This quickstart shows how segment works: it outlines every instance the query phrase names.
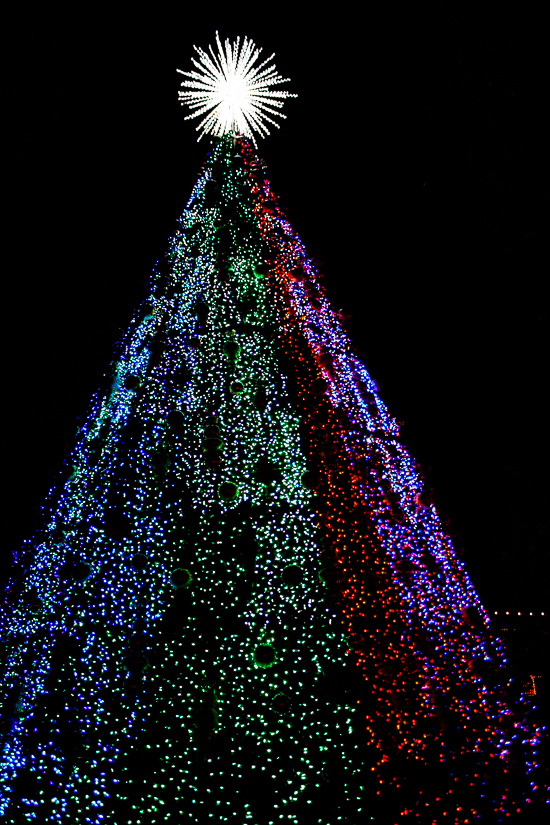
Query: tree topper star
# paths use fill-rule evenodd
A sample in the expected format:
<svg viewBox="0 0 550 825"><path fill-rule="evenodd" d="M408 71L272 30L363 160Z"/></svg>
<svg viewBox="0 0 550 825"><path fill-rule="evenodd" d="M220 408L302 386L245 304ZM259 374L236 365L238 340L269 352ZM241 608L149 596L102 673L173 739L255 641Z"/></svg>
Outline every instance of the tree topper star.
<svg viewBox="0 0 550 825"><path fill-rule="evenodd" d="M255 133L264 136L269 134L268 123L280 128L272 116L285 117L280 111L284 99L298 96L285 91L275 91L271 87L289 80L280 76L271 62L275 54L259 65L255 65L261 52L252 41L245 37L242 43L240 36L232 45L227 39L223 47L216 31L217 54L210 45L208 54L198 47L194 47L199 56L199 61L192 58L192 62L198 71L185 72L181 70L176 70L187 78L181 84L185 91L178 91L180 102L190 107L191 113L186 119L206 115L196 128L200 133L198 140L206 133L218 136L231 132L237 132L251 138L256 146Z"/></svg>

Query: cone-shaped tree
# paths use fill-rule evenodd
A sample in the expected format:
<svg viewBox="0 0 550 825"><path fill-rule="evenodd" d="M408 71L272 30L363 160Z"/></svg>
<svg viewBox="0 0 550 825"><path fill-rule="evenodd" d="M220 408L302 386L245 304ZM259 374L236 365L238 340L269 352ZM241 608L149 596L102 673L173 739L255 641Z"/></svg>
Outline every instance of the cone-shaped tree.
<svg viewBox="0 0 550 825"><path fill-rule="evenodd" d="M142 825L165 822L338 823L422 821L460 823L522 808L537 782L537 742L541 732L528 722L510 681L501 642L492 636L488 619L389 414L325 296L320 276L282 211L249 140L225 134L215 140L166 255L153 274L149 292L120 343L113 365L82 426L41 534L33 536L17 556L4 607L1 802L6 823L53 822Z"/></svg>

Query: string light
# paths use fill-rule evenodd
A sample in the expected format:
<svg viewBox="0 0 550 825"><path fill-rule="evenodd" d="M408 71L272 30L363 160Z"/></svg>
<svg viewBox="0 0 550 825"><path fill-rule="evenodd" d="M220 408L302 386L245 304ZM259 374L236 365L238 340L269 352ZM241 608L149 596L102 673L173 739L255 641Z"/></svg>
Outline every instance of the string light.
<svg viewBox="0 0 550 825"><path fill-rule="evenodd" d="M399 430L326 299L320 276L282 211L248 140L227 136L216 140L163 260L156 265L148 294L118 346L116 358L79 431L42 532L23 546L4 606L6 707L0 780L4 821L40 821L154 825L163 821L304 823L352 822L365 809L414 819L429 806L430 816L452 822L517 808L537 782L537 751L543 732L509 699L505 653L417 471L399 437ZM513 765L525 783L508 787L507 775Z"/></svg>

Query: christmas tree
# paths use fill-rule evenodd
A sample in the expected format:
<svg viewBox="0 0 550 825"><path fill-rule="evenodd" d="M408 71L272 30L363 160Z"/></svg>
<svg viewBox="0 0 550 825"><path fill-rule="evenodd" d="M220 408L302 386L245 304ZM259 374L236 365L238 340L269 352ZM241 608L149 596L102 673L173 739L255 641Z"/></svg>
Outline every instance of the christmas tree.
<svg viewBox="0 0 550 825"><path fill-rule="evenodd" d="M6 822L150 823L179 821L256 823L463 822L523 812L529 799L542 797L536 752L542 731L531 723L506 669L505 654L412 460L401 442L398 428L325 296L321 276L280 207L263 163L256 155L255 134L265 135L288 94L270 88L284 81L247 39L200 53L181 94L214 142L175 233L79 431L62 486L52 492L49 518L16 557L3 617L2 812Z"/></svg>

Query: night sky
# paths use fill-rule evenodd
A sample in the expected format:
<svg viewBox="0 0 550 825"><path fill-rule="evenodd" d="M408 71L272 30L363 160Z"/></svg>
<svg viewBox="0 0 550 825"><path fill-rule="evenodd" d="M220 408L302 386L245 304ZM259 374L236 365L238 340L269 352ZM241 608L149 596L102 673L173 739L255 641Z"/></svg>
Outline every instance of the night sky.
<svg viewBox="0 0 550 825"><path fill-rule="evenodd" d="M420 463L443 519L447 518L483 602L491 610L545 610L548 579L548 299L545 295L549 258L549 78L543 20L524 13L474 18L447 10L434 18L388 8L359 24L337 3L334 17L298 22L289 17L290 7L258 6L249 15L235 5L218 15L212 4L191 18L184 3L177 14L167 10L104 16L79 9L67 17L50 10L4 16L2 52L9 57L1 74L3 126L2 136L4 344L4 560L40 520L40 507L73 442L76 427L114 354L114 345L144 292L154 261L162 257L208 149L178 103L179 69L189 69L193 43L206 48L218 29L222 38L248 34L270 56L299 99L285 103L286 122L258 147L283 208L325 277L325 288L335 307L350 313L349 332L391 413L402 423L403 442Z"/></svg>

